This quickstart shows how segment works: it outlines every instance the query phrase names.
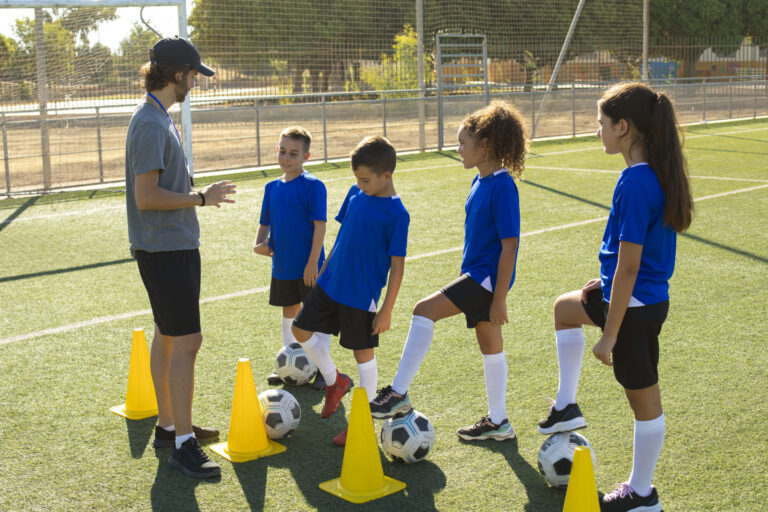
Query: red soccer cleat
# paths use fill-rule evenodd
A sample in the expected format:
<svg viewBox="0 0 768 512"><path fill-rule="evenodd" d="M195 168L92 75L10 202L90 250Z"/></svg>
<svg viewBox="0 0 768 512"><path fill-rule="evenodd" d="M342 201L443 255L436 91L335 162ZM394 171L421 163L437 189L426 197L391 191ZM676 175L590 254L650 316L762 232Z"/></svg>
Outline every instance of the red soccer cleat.
<svg viewBox="0 0 768 512"><path fill-rule="evenodd" d="M351 386L351 379L347 376L339 373L337 368L336 379L334 384L326 387L325 392L325 400L321 414L321 418L326 419L330 417L338 408L341 399L349 390Z"/></svg>
<svg viewBox="0 0 768 512"><path fill-rule="evenodd" d="M347 429L345 429L345 430L336 436L332 439L333 444L337 446L344 447L346 443L347 435Z"/></svg>

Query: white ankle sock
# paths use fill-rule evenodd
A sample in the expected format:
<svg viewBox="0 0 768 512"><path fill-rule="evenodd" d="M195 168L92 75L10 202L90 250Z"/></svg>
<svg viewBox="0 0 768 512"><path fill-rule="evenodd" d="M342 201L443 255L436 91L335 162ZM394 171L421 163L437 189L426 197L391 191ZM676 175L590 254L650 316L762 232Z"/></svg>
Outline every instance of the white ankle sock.
<svg viewBox="0 0 768 512"><path fill-rule="evenodd" d="M291 327L294 318L287 318L283 317L281 326L282 338L283 345L287 347L289 344L298 342L294 338Z"/></svg>
<svg viewBox="0 0 768 512"><path fill-rule="evenodd" d="M182 444L187 440L194 437L194 433L184 434L186 435L176 436L175 439L175 445L176 449L180 449Z"/></svg>
<svg viewBox="0 0 768 512"><path fill-rule="evenodd" d="M366 388L368 400L369 402L375 398L378 382L378 370L375 355L374 358L364 363L358 363L359 386Z"/></svg>
<svg viewBox="0 0 768 512"><path fill-rule="evenodd" d="M175 425L171 425L164 427L160 427L164 430L168 432L171 432L175 431Z"/></svg>
<svg viewBox="0 0 768 512"><path fill-rule="evenodd" d="M665 434L665 418L663 413L658 418L646 421L635 420L634 436L633 469L628 484L641 496L647 496L651 491L652 479L661 451Z"/></svg>
<svg viewBox="0 0 768 512"><path fill-rule="evenodd" d="M507 365L504 351L497 354L483 354L485 380L490 420L497 425L507 418L506 407Z"/></svg>
<svg viewBox="0 0 768 512"><path fill-rule="evenodd" d="M434 325L433 321L425 317L414 315L412 319L409 332L403 350L398 368L392 386L393 390L397 393L402 395L406 393L431 345L433 335Z"/></svg>
<svg viewBox="0 0 768 512"><path fill-rule="evenodd" d="M561 410L571 403L575 403L575 399L577 391L585 345L584 335L581 327L578 328L559 330L555 332L559 367L559 385L555 407L556 410Z"/></svg>
<svg viewBox="0 0 768 512"><path fill-rule="evenodd" d="M314 333L307 342L301 343L302 347L312 362L316 365L323 376L328 386L334 385L336 379L336 367L331 358L329 347L325 342L324 337L318 333Z"/></svg>

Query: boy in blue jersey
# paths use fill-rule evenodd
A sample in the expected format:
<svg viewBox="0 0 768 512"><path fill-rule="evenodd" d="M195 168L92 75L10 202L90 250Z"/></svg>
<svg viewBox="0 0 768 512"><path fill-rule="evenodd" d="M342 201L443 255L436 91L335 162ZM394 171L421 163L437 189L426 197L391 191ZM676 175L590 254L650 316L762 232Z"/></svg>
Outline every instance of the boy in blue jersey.
<svg viewBox="0 0 768 512"><path fill-rule="evenodd" d="M296 342L291 331L291 325L309 291L315 283L324 261L323 241L326 229L326 189L321 181L303 169L303 165L310 157L311 134L303 127L289 127L281 133L277 154L278 162L284 174L279 179L269 182L265 188L257 234L253 249L256 254L272 257L272 276L269 300L270 305L282 307L282 339L284 347ZM282 382L276 373L267 378L269 384L275 385ZM313 384L319 389L325 385L320 375ZM331 343L328 336L326 342Z"/></svg>
<svg viewBox="0 0 768 512"><path fill-rule="evenodd" d="M340 400L352 385L348 376L339 373L330 356L329 348L322 340L323 333L340 335L340 345L353 351L357 362L361 386L365 388L370 400L375 396L378 374L374 353L379 334L389 330L392 312L403 276L410 216L395 191L392 178L396 162L396 152L391 143L383 137L369 137L360 142L351 153L351 165L357 181L350 189L336 218L341 224L337 238L315 286L309 293L293 325L294 337L301 343L310 359L317 365L327 384L321 418L328 418L337 410ZM376 309L382 289L387 283L387 292L381 307ZM344 445L346 438L346 431L333 440L335 444Z"/></svg>

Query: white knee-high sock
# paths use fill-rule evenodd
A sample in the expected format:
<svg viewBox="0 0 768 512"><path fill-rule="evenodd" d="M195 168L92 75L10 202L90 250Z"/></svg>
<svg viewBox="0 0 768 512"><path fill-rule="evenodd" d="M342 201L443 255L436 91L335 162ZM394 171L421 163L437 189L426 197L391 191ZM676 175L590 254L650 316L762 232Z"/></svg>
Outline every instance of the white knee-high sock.
<svg viewBox="0 0 768 512"><path fill-rule="evenodd" d="M496 354L483 354L485 380L490 420L497 425L507 418L506 407L507 365L504 350L500 353Z"/></svg>
<svg viewBox="0 0 768 512"><path fill-rule="evenodd" d="M328 344L327 346L321 333L315 333L305 342L301 344L304 350L312 362L316 365L323 376L328 386L334 385L336 379L336 367L331 358Z"/></svg>
<svg viewBox="0 0 768 512"><path fill-rule="evenodd" d="M647 421L641 421L635 420L634 437L633 468L628 484L641 496L647 496L651 491L652 480L662 447L665 434L665 418L663 413L658 418Z"/></svg>
<svg viewBox="0 0 768 512"><path fill-rule="evenodd" d="M407 339L402 352L401 359L392 386L393 390L397 393L402 394L406 393L431 345L433 335L434 325L433 321L425 317L413 315Z"/></svg>
<svg viewBox="0 0 768 512"><path fill-rule="evenodd" d="M282 332L282 339L283 345L287 347L289 344L297 342L293 335L291 327L294 319L292 318L287 318L283 317L282 320L281 330Z"/></svg>
<svg viewBox="0 0 768 512"><path fill-rule="evenodd" d="M561 410L571 403L575 403L575 399L577 391L585 345L585 341L582 328L578 328L559 330L555 332L559 369L559 385L555 407L556 410Z"/></svg>
<svg viewBox="0 0 768 512"><path fill-rule="evenodd" d="M374 358L364 363L358 363L359 385L365 388L369 402L376 397L376 393L378 382L378 370L375 355Z"/></svg>

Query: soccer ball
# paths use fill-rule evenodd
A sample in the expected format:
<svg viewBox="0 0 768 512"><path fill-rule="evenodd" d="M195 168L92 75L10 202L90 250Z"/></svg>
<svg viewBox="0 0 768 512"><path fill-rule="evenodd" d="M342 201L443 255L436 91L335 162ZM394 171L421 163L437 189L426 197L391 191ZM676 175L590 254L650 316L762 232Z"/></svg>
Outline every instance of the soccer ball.
<svg viewBox="0 0 768 512"><path fill-rule="evenodd" d="M420 412L414 410L405 416L386 419L383 425L380 436L383 449L393 460L406 463L413 463L423 460L427 455L434 444L434 430L432 425L426 417Z"/></svg>
<svg viewBox="0 0 768 512"><path fill-rule="evenodd" d="M564 432L551 435L543 442L538 455L538 467L546 482L554 487L565 488L568 483L575 449L579 446L585 446L590 449L593 465L595 465L595 455L591 445L585 437L575 432Z"/></svg>
<svg viewBox="0 0 768 512"><path fill-rule="evenodd" d="M307 384L316 373L317 368L311 361L299 343L292 343L286 347L281 348L276 357L276 372L283 382L287 384L299 386Z"/></svg>
<svg viewBox="0 0 768 512"><path fill-rule="evenodd" d="M282 389L270 389L259 394L258 397L267 436L271 439L279 439L288 435L298 427L301 416L301 410L299 404L293 395L287 391Z"/></svg>

